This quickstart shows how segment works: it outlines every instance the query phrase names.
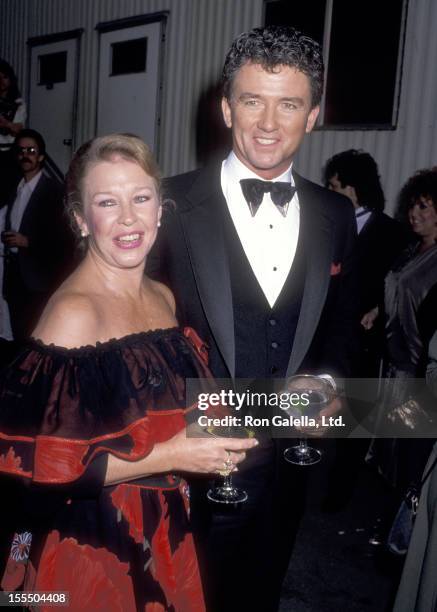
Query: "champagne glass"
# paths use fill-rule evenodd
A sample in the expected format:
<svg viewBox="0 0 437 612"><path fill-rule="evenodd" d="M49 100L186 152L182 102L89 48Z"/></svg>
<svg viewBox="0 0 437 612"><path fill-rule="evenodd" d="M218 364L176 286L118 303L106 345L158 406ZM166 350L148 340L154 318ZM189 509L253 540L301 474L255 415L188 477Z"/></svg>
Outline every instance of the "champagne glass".
<svg viewBox="0 0 437 612"><path fill-rule="evenodd" d="M195 419L196 412L189 410L188 415L191 420L189 425L190 435L198 437L212 436L218 438L241 438L254 437L246 428L238 425L227 424L227 417L232 417L232 412L228 408L225 401L217 405L208 403L208 397L213 394L229 390L229 381L225 379L187 379L187 406L199 404L199 400L203 395L202 406L198 408L207 416L208 425L200 425L199 419ZM245 502L248 498L247 492L233 485L231 472L236 468L230 458L231 454L228 450L228 458L224 461L221 469L217 471L216 481L206 494L207 498L212 502L224 504L237 504Z"/></svg>
<svg viewBox="0 0 437 612"><path fill-rule="evenodd" d="M225 504L236 504L245 502L248 498L247 492L233 485L231 474L223 472L223 482L219 485L210 488L207 493L207 498L212 502Z"/></svg>
<svg viewBox="0 0 437 612"><path fill-rule="evenodd" d="M223 482L212 487L207 492L207 498L215 503L228 504L233 504L244 503L248 498L247 492L233 485L231 473L234 467L229 458L224 464L224 469L218 473L223 477ZM218 437L246 437L245 429L228 427L220 427L218 428L208 427L206 431L211 435Z"/></svg>
<svg viewBox="0 0 437 612"><path fill-rule="evenodd" d="M308 401L292 407L286 411L293 416L299 418L306 416L309 418L314 418L318 416L321 410L327 406L334 398L335 394L335 390L332 384L326 378L319 376L307 374L300 374L287 379L287 392L299 393L301 397L305 394ZM293 464L303 466L314 465L320 461L322 456L322 452L308 444L306 437L302 437L297 445L287 448L284 452L284 457L286 461Z"/></svg>

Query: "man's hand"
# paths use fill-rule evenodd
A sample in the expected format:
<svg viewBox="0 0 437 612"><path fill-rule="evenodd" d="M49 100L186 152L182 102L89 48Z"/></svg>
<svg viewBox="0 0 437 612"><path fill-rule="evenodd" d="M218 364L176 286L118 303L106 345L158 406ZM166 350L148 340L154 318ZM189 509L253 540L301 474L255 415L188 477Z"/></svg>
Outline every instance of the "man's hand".
<svg viewBox="0 0 437 612"><path fill-rule="evenodd" d="M28 238L24 235L18 232L12 231L7 231L2 233L2 242L8 247L28 248L29 244L28 242Z"/></svg>
<svg viewBox="0 0 437 612"><path fill-rule="evenodd" d="M365 328L363 329L370 330L373 326L375 321L379 315L379 307L375 307L372 309L363 316L361 320L361 325Z"/></svg>
<svg viewBox="0 0 437 612"><path fill-rule="evenodd" d="M315 417L316 425L312 427L297 427L295 428L305 436L312 437L322 437L327 434L330 427L322 424L322 417L325 417L325 420L337 415L343 409L343 403L341 397L335 397L324 409L320 411L319 415Z"/></svg>
<svg viewBox="0 0 437 612"><path fill-rule="evenodd" d="M307 415L315 422L314 426L295 425L296 430L300 432L303 436L314 437L322 437L327 434L329 428L326 424L322 424L322 416L326 420L336 415L342 410L343 406L342 400L335 388L336 383L327 375L314 375L298 374L287 379L287 383L286 388L288 392L304 394L310 394L309 397L314 393L313 399L309 406L302 406L300 417ZM324 407L317 413L318 397L324 402L318 405ZM291 414L296 417L295 412Z"/></svg>

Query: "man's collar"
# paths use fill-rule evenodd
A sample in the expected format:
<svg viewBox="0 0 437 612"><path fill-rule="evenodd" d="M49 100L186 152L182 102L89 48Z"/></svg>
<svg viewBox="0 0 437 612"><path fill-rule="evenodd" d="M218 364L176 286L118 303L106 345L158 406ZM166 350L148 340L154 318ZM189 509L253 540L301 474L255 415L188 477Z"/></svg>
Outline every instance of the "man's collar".
<svg viewBox="0 0 437 612"><path fill-rule="evenodd" d="M366 207L361 206L357 208L355 208L355 214L356 218L358 218L363 216L366 214L370 214L371 211Z"/></svg>
<svg viewBox="0 0 437 612"><path fill-rule="evenodd" d="M42 175L42 170L40 170L30 181L26 182L25 183L24 178L23 178L19 185L21 185L25 184L29 190L30 189L33 192L38 182Z"/></svg>
<svg viewBox="0 0 437 612"><path fill-rule="evenodd" d="M263 178L251 170L244 164L240 160L232 150L223 163L223 168L227 176L238 182L240 179L249 178L254 178L264 180ZM293 164L292 162L287 170L279 176L271 180L275 182L279 181L291 183L294 186L294 182L292 174L292 168Z"/></svg>

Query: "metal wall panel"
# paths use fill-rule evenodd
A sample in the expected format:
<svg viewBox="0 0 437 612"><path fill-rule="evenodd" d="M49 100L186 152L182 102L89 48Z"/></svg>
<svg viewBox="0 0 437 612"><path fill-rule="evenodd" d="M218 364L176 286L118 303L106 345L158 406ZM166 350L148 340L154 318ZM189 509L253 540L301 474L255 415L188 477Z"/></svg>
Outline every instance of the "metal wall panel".
<svg viewBox="0 0 437 612"><path fill-rule="evenodd" d="M231 41L238 33L261 24L263 0L3 0L0 4L0 54L14 64L22 84L26 85L27 55L26 42L29 37L83 28L78 99L78 120L76 132L76 145L94 135L97 79L98 35L94 28L98 22L166 10L170 11L165 49L164 84L162 111L160 162L165 174L172 174L196 167L196 120L199 98L218 78L225 53ZM296 160L296 167L306 176L320 183L322 166L331 155L347 148L363 148L374 156L379 165L387 199L387 209L392 210L400 187L416 169L437 164L437 132L436 117L437 79L435 65L437 58L437 3L432 0L409 0L408 16L398 125L394 131L343 131L319 130L309 136Z"/></svg>
<svg viewBox="0 0 437 612"><path fill-rule="evenodd" d="M78 116L75 138L75 146L94 135L97 87L98 45L98 33L94 30L97 23L137 15L143 15L165 10L170 11L167 23L162 106L162 121L160 135L160 163L165 174L173 174L194 168L197 164L196 151L195 127L198 98L218 76L226 49L235 35L261 23L262 0L136 0L2 0L0 7L0 55L8 59L14 66L24 86L26 81L27 57L26 40L31 37L84 28L81 44L81 54L79 71Z"/></svg>
<svg viewBox="0 0 437 612"><path fill-rule="evenodd" d="M177 14L173 11L169 24L169 54L174 54L169 57L165 98L166 109L163 114L166 124L164 128L165 151L164 168L170 168L170 174L195 168L198 164L196 146L196 126L199 100L218 80L226 50L237 34L261 23L262 1L258 0L186 0L185 31L181 31L181 22L184 18L183 12Z"/></svg>
<svg viewBox="0 0 437 612"><path fill-rule="evenodd" d="M20 91L25 95L26 65L26 49L28 12L29 4L26 0L2 0L0 7L0 56L5 59L13 66L18 78Z"/></svg>

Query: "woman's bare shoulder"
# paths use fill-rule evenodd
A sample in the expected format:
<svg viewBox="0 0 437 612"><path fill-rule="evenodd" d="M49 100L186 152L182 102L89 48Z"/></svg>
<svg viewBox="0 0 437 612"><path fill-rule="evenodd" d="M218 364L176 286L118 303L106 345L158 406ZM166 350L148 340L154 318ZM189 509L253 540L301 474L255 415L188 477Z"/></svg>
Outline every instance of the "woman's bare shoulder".
<svg viewBox="0 0 437 612"><path fill-rule="evenodd" d="M172 291L164 284L157 281L151 280L152 289L161 297L162 297L167 305L170 309L174 316L176 311L176 306L174 297Z"/></svg>
<svg viewBox="0 0 437 612"><path fill-rule="evenodd" d="M93 297L72 288L61 288L50 299L32 335L46 344L51 344L68 348L74 348L95 343L98 338L99 326L99 318L97 305Z"/></svg>

